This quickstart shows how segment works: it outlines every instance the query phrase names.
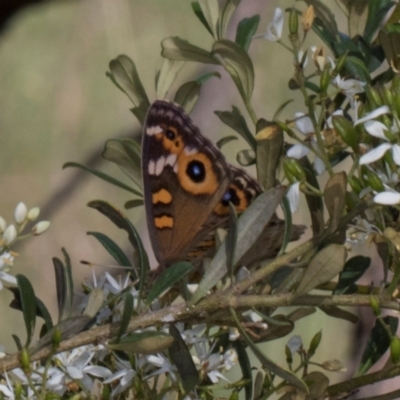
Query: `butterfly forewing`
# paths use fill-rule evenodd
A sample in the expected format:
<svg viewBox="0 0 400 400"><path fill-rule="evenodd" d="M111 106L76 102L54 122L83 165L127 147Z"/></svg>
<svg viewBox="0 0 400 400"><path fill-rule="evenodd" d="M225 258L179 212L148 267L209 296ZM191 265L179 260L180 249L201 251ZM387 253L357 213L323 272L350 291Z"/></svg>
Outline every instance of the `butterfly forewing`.
<svg viewBox="0 0 400 400"><path fill-rule="evenodd" d="M189 117L180 106L170 102L158 100L149 109L144 127L142 147L142 164L145 204L148 228L155 255L160 265L167 266L176 261L184 259L189 248L205 232L209 232L208 223L210 217L220 200L226 192L230 181L230 169L223 156L200 132Z"/></svg>

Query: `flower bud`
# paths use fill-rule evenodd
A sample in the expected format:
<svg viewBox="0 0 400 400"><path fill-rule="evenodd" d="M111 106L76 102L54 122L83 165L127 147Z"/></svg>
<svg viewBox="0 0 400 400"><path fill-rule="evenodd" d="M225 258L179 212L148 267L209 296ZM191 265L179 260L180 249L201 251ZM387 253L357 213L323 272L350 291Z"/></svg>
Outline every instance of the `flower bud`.
<svg viewBox="0 0 400 400"><path fill-rule="evenodd" d="M370 298L370 304L373 311L376 317L380 315L380 309L378 301L375 297L371 295Z"/></svg>
<svg viewBox="0 0 400 400"><path fill-rule="evenodd" d="M323 71L325 66L326 59L324 47L320 46L313 51L313 61L319 71Z"/></svg>
<svg viewBox="0 0 400 400"><path fill-rule="evenodd" d="M310 343L310 346L308 351L308 355L314 355L321 341L322 337L322 331L319 331L319 332L315 334Z"/></svg>
<svg viewBox="0 0 400 400"><path fill-rule="evenodd" d="M339 115L333 115L332 118L333 127L340 136L344 142L348 145L356 152L358 145L358 136L355 128L351 122L344 117Z"/></svg>
<svg viewBox="0 0 400 400"><path fill-rule="evenodd" d="M351 176L349 177L348 178L348 182L350 185L353 191L357 194L359 194L363 188L361 180L357 177L355 176Z"/></svg>
<svg viewBox="0 0 400 400"><path fill-rule="evenodd" d="M387 105L390 107L393 103L393 95L390 89L385 86L381 86L380 91L386 105Z"/></svg>
<svg viewBox="0 0 400 400"><path fill-rule="evenodd" d="M309 31L311 29L315 16L314 8L311 4L304 12L302 15L301 20L302 28L305 33Z"/></svg>
<svg viewBox="0 0 400 400"><path fill-rule="evenodd" d="M288 364L292 364L293 362L292 354L290 349L286 344L285 346L285 350L286 360Z"/></svg>
<svg viewBox="0 0 400 400"><path fill-rule="evenodd" d="M4 244L8 246L9 245L13 242L14 242L17 237L17 231L14 225L11 224L6 228L4 232L3 237Z"/></svg>
<svg viewBox="0 0 400 400"><path fill-rule="evenodd" d="M400 339L396 336L394 336L391 341L390 345L390 349L391 359L393 363L394 364L398 364L400 361Z"/></svg>
<svg viewBox="0 0 400 400"><path fill-rule="evenodd" d="M299 182L304 180L306 176L304 171L300 164L299 165L298 161L292 158L286 158L284 161L283 166L286 176L291 183Z"/></svg>
<svg viewBox="0 0 400 400"><path fill-rule="evenodd" d="M365 181L374 191L379 192L384 191L384 187L382 182L378 175L370 169L367 167L363 165L361 170L363 178Z"/></svg>
<svg viewBox="0 0 400 400"><path fill-rule="evenodd" d="M3 217L0 216L0 234L4 232L6 228L6 222Z"/></svg>
<svg viewBox="0 0 400 400"><path fill-rule="evenodd" d="M289 15L289 31L290 35L294 35L293 36L298 34L298 15L296 10L293 6L292 8Z"/></svg>
<svg viewBox="0 0 400 400"><path fill-rule="evenodd" d="M46 231L50 225L50 222L48 221L40 221L33 227L31 232L32 232L33 235L39 235Z"/></svg>
<svg viewBox="0 0 400 400"><path fill-rule="evenodd" d="M20 202L16 207L14 213L14 218L17 224L20 224L24 222L26 218L28 210L27 209L26 205L22 202Z"/></svg>
<svg viewBox="0 0 400 400"><path fill-rule="evenodd" d="M52 343L53 349L57 349L59 347L62 337L61 330L57 327L56 327L53 334L53 341Z"/></svg>
<svg viewBox="0 0 400 400"><path fill-rule="evenodd" d="M28 211L27 218L30 221L35 221L38 217L40 213L40 211L39 207L34 207Z"/></svg>
<svg viewBox="0 0 400 400"><path fill-rule="evenodd" d="M26 348L22 348L21 353L20 351L19 357L21 364L21 366L25 374L30 374L31 370L30 365L30 357L28 352Z"/></svg>
<svg viewBox="0 0 400 400"><path fill-rule="evenodd" d="M326 66L323 70L320 79L320 87L321 93L322 95L326 95L327 90L331 81L331 74L330 67L331 66L327 65Z"/></svg>
<svg viewBox="0 0 400 400"><path fill-rule="evenodd" d="M365 85L364 88L370 107L373 109L377 108L383 105L382 97L380 95L378 91L369 85Z"/></svg>

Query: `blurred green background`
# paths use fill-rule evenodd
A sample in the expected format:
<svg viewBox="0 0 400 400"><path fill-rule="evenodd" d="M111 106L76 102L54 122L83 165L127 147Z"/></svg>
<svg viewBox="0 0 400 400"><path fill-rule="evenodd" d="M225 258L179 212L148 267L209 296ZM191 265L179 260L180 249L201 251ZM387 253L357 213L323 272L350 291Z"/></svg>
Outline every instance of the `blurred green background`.
<svg viewBox="0 0 400 400"><path fill-rule="evenodd" d="M94 166L129 183L117 167L101 160L100 155L105 141L110 138L139 135L140 125L128 109L133 106L127 97L114 86L105 74L110 60L123 52L133 59L151 101L155 99L155 74L162 64L160 41L167 36L178 36L207 49L213 44L211 38L191 11L190 1L174 0L96 0L42 2L26 7L9 19L0 36L0 153L1 181L0 213L10 224L16 203L23 201L30 207L39 206L42 211L41 219L49 219L52 225L44 235L25 241L15 249L21 254L15 261L13 272L25 274L32 282L37 293L56 317L56 303L52 257L62 257L61 248L65 247L71 256L77 292L82 279L90 274L90 269L78 262L84 260L105 264L112 262L103 249L86 231L100 231L110 236L123 247L129 249L125 234L116 228L104 217L85 205L92 199L104 199L121 208L130 197L129 193L113 187L91 175L72 169L61 170L64 162L73 161ZM292 118L294 111L305 111L298 93L289 91L287 83L293 72L293 62L291 54L275 43L258 38L251 44L250 53L254 63L256 78L253 105L258 117L271 118L279 105L288 99L296 100L285 109L282 118ZM218 70L222 75L222 79L213 78L204 84L200 99L191 114L205 135L215 140L233 133L219 121L213 110L229 110L234 103L247 115L233 83L221 68L186 63L175 87L205 71ZM319 313L300 322L294 334L301 334L306 346L316 332L323 328L322 351L317 361L337 358L346 364L353 356L346 343L354 327L340 320L332 320ZM291 7L292 1L242 0L229 27L229 37L234 40L236 25L242 18L261 14L259 32L264 32L276 6ZM10 334L23 331L22 314L8 310L12 296L4 289L0 294L0 315L6 316L7 324L2 324L0 340L9 352L15 348ZM143 235L143 241L151 253L144 221L143 208L126 212ZM269 356L283 360L284 344L290 336L267 345ZM236 152L246 146L240 139L224 147L224 154L234 163ZM294 221L309 224L308 215L300 212L294 216ZM304 47L321 44L311 31ZM336 3L328 1L328 5L340 16ZM333 381L344 376L330 374ZM283 35L287 38L287 25Z"/></svg>

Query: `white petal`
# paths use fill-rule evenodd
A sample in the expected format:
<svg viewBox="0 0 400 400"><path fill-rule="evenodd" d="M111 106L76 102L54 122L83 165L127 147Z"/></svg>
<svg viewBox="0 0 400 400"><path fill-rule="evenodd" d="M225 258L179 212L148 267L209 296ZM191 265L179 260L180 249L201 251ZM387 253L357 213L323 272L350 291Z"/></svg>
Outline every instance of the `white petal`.
<svg viewBox="0 0 400 400"><path fill-rule="evenodd" d="M298 335L294 335L296 336L291 337L287 343L286 345L287 345L290 350L293 356L302 346L302 340L300 336Z"/></svg>
<svg viewBox="0 0 400 400"><path fill-rule="evenodd" d="M66 369L69 376L74 379L81 379L83 378L83 374L82 369L75 367L71 366L67 366L67 368Z"/></svg>
<svg viewBox="0 0 400 400"><path fill-rule="evenodd" d="M287 156L296 159L300 159L308 154L310 150L309 149L309 148L299 143L291 147L287 152Z"/></svg>
<svg viewBox="0 0 400 400"><path fill-rule="evenodd" d="M310 118L303 113L295 113L295 123L296 127L301 133L306 134L312 133L314 132L314 128Z"/></svg>
<svg viewBox="0 0 400 400"><path fill-rule="evenodd" d="M387 141L387 139L384 133L385 130L388 130L386 126L382 123L378 121L370 120L372 121L365 121L364 126L367 131L370 135Z"/></svg>
<svg viewBox="0 0 400 400"><path fill-rule="evenodd" d="M289 201L291 212L297 212L299 205L299 188L300 182L295 182L289 189L287 195L286 195Z"/></svg>
<svg viewBox="0 0 400 400"><path fill-rule="evenodd" d="M400 203L400 193L388 192L382 192L377 194L374 198L374 202L379 204L388 205L395 205Z"/></svg>
<svg viewBox="0 0 400 400"><path fill-rule="evenodd" d="M97 377L106 378L110 377L112 374L110 370L106 368L101 366L97 366L93 365L94 366L88 366L84 368L84 372L92 375Z"/></svg>
<svg viewBox="0 0 400 400"><path fill-rule="evenodd" d="M392 145L388 143L383 143L362 156L359 163L360 165L369 164L378 160L383 157L383 156L386 152L388 150L392 147Z"/></svg>
<svg viewBox="0 0 400 400"><path fill-rule="evenodd" d="M374 110L366 115L355 122L355 125L357 125L364 122L375 118L381 115L389 113L390 111L389 107L386 105L384 105Z"/></svg>
<svg viewBox="0 0 400 400"><path fill-rule="evenodd" d="M276 8L274 15L273 21L269 23L267 27L267 32L262 36L266 39L272 41L278 41L281 37L282 35L284 18L283 12L281 8Z"/></svg>
<svg viewBox="0 0 400 400"><path fill-rule="evenodd" d="M394 161L399 167L400 165L400 146L396 144L392 145L392 153Z"/></svg>
<svg viewBox="0 0 400 400"><path fill-rule="evenodd" d="M0 280L2 280L8 283L15 284L17 284L17 281L15 277L9 274L0 271Z"/></svg>
<svg viewBox="0 0 400 400"><path fill-rule="evenodd" d="M323 161L318 157L316 157L314 161L314 166L316 171L318 175L323 174L321 173L325 172L326 167Z"/></svg>

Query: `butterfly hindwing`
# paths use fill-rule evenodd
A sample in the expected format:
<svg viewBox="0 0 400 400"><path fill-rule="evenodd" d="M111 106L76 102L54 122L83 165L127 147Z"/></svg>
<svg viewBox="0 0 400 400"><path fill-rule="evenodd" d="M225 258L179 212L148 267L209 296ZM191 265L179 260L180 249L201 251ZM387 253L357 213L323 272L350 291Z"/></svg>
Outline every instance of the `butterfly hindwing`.
<svg viewBox="0 0 400 400"><path fill-rule="evenodd" d="M176 261L184 259L188 250L192 244L206 228L207 221L227 189L230 179L230 169L223 156L219 150L213 146L211 142L203 136L190 118L180 106L170 102L159 100L152 104L148 111L144 127L142 146L142 166L144 186L145 209L150 236L156 258L161 265L167 266Z"/></svg>

